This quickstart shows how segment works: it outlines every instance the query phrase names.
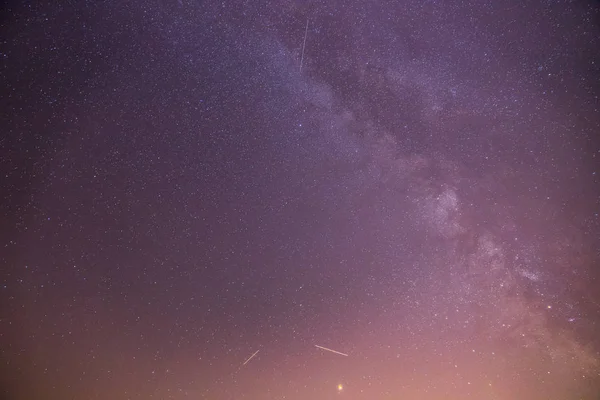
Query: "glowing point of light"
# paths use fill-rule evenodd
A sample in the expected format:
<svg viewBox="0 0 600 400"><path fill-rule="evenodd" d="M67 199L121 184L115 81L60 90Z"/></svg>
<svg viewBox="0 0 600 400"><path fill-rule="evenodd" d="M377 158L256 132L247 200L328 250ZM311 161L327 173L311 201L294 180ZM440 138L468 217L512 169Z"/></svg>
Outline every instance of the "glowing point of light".
<svg viewBox="0 0 600 400"><path fill-rule="evenodd" d="M341 391L343 390L343 386L342 384L338 384L337 389L339 390L337 391Z"/></svg>

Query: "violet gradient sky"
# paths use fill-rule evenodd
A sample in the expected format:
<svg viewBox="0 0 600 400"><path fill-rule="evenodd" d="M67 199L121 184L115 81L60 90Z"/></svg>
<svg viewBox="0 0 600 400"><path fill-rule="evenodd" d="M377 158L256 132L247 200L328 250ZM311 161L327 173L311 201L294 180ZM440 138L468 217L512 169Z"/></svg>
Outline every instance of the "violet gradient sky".
<svg viewBox="0 0 600 400"><path fill-rule="evenodd" d="M600 391L600 13L597 1L269 1L112 0L108 1L15 2L2 8L0 55L0 395L7 399L136 399L544 400L598 399ZM308 25L302 70L300 64L307 19ZM345 356L314 347L332 348Z"/></svg>

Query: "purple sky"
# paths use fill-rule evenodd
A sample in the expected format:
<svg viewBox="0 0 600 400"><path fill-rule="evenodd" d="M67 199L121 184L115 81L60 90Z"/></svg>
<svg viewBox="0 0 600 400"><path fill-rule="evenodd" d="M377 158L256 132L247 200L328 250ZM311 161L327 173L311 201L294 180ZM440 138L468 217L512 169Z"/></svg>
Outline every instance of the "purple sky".
<svg viewBox="0 0 600 400"><path fill-rule="evenodd" d="M597 1L470 2L410 1L234 1L144 0L22 4L3 7L0 28L0 397L10 399L183 399L504 400L597 399L600 387L600 11Z"/></svg>

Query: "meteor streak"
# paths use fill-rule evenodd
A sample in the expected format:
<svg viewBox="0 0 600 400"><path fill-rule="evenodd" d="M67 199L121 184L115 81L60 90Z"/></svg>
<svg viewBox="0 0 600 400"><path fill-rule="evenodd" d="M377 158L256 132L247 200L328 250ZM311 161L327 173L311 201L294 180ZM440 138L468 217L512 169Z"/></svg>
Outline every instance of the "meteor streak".
<svg viewBox="0 0 600 400"><path fill-rule="evenodd" d="M307 20L305 31L304 39L302 49L302 53L300 67L299 71L301 72L303 63L304 52L305 48L307 35L308 27L308 17Z"/></svg>
<svg viewBox="0 0 600 400"><path fill-rule="evenodd" d="M248 358L242 365L243 366L247 364L252 358L254 358L259 351L258 349L257 351Z"/></svg>
<svg viewBox="0 0 600 400"><path fill-rule="evenodd" d="M315 345L315 347L337 354L348 357L348 354L345 354L328 348L317 345Z"/></svg>

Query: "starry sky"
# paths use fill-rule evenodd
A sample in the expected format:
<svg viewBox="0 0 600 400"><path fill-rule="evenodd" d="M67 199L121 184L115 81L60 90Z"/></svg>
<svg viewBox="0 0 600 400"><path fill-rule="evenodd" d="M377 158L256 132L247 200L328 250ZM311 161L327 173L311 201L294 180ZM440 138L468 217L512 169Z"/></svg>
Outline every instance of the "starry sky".
<svg viewBox="0 0 600 400"><path fill-rule="evenodd" d="M560 0L443 2L438 0L254 1L145 0L130 2L110 1L16 2L2 7L0 46L0 393L1 399L170 399L509 400L598 399L600 395L600 42L600 9L597 2Z"/></svg>

